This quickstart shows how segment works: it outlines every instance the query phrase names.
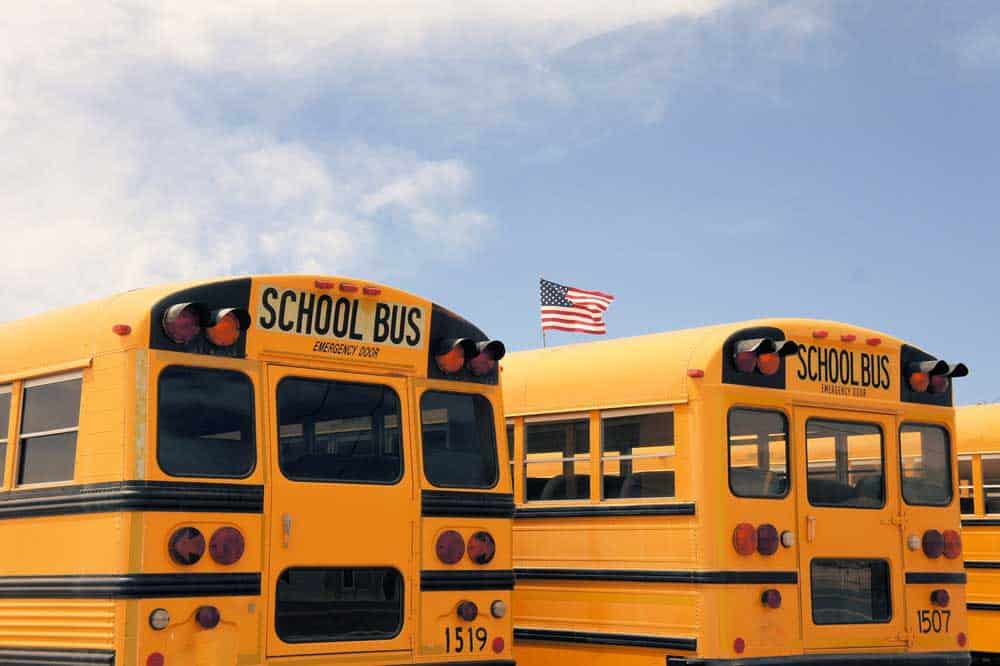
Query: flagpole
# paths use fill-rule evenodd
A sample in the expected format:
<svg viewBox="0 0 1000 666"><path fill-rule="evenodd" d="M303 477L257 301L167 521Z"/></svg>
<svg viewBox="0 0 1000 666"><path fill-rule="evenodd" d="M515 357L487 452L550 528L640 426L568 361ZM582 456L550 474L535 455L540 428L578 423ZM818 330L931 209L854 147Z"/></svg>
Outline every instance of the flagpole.
<svg viewBox="0 0 1000 666"><path fill-rule="evenodd" d="M547 339L546 332L544 327L544 323L540 321L542 327L541 328L542 338L543 344L543 348L547 348ZM539 286L544 279L540 274L539 277Z"/></svg>

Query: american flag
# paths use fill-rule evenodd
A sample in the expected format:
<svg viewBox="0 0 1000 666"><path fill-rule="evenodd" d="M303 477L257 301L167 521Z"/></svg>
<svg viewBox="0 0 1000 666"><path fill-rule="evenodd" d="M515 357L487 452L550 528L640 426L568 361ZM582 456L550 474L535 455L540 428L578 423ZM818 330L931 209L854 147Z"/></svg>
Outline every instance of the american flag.
<svg viewBox="0 0 1000 666"><path fill-rule="evenodd" d="M555 330L596 334L606 334L606 329L603 314L613 300L613 296L602 292L579 289L558 284L541 278L540 285L542 330Z"/></svg>

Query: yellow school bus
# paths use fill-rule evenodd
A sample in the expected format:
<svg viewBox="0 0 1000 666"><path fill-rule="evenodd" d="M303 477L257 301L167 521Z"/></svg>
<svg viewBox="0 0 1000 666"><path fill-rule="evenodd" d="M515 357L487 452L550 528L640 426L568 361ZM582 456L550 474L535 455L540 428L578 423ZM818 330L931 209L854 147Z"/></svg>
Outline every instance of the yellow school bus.
<svg viewBox="0 0 1000 666"><path fill-rule="evenodd" d="M503 425L497 364L505 349L473 324L437 304L381 284L333 276L262 275L151 288L0 325L0 543L0 664L152 666L249 666L259 664L449 664L511 666L511 522L514 508L505 449L496 433Z"/></svg>
<svg viewBox="0 0 1000 666"><path fill-rule="evenodd" d="M802 664L968 664L969 656L955 463L951 380L968 373L964 365L948 363L891 336L837 322L785 319L739 323L510 354L503 362L503 388L515 490L514 551L514 638L519 665L660 666Z"/></svg>
<svg viewBox="0 0 1000 666"><path fill-rule="evenodd" d="M956 415L958 462L958 486L960 497L966 569L968 574L968 610L970 630L970 648L976 663L1000 663L1000 404L987 404L957 408Z"/></svg>

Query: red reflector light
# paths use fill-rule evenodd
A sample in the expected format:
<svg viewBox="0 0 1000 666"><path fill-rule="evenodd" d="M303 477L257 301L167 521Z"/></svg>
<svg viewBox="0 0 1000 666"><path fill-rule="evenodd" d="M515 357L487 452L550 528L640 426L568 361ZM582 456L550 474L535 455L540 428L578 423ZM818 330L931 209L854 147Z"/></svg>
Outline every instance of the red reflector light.
<svg viewBox="0 0 1000 666"><path fill-rule="evenodd" d="M914 372L908 377L908 382L912 390L919 393L927 391L930 383L930 376L924 372Z"/></svg>
<svg viewBox="0 0 1000 666"><path fill-rule="evenodd" d="M967 635L963 632L959 632L957 635L957 642L960 647L965 647L967 643Z"/></svg>
<svg viewBox="0 0 1000 666"><path fill-rule="evenodd" d="M943 607L947 607L950 602L950 596L947 590L941 589L932 591L930 599L932 605Z"/></svg>
<svg viewBox="0 0 1000 666"><path fill-rule="evenodd" d="M500 653L504 651L505 645L505 640L501 637L495 637L492 642L492 648L495 653Z"/></svg>
<svg viewBox="0 0 1000 666"><path fill-rule="evenodd" d="M314 283L315 287L321 290L327 290L332 289L335 285L335 281L317 279Z"/></svg>
<svg viewBox="0 0 1000 666"><path fill-rule="evenodd" d="M213 606L202 606L197 609L195 616L196 621L203 629L212 629L216 627L221 620L221 615L218 609Z"/></svg>
<svg viewBox="0 0 1000 666"><path fill-rule="evenodd" d="M947 559L954 559L960 556L962 551L961 536L956 530L945 530L943 533L943 553Z"/></svg>
<svg viewBox="0 0 1000 666"><path fill-rule="evenodd" d="M360 288L354 284L342 282L339 286L340 292L350 293L354 293L358 292Z"/></svg>
<svg viewBox="0 0 1000 666"><path fill-rule="evenodd" d="M128 324L116 324L112 326L112 332L117 335L122 336L126 336L130 334L132 329Z"/></svg>
<svg viewBox="0 0 1000 666"><path fill-rule="evenodd" d="M758 368L762 374L770 376L778 372L781 364L780 357L777 353L765 353L757 356L757 364Z"/></svg>
<svg viewBox="0 0 1000 666"><path fill-rule="evenodd" d="M465 553L465 542L461 535L457 532L453 530L449 530L442 533L438 538L436 544L436 553L440 561L446 564L454 564L460 561Z"/></svg>
<svg viewBox="0 0 1000 666"><path fill-rule="evenodd" d="M944 539L940 531L930 529L923 534L922 541L922 549L926 556L932 559L936 559L942 555L944 550Z"/></svg>
<svg viewBox="0 0 1000 666"><path fill-rule="evenodd" d="M773 525L767 524L762 524L757 531L757 549L760 554L768 556L777 552L779 545L779 534L777 530Z"/></svg>
<svg viewBox="0 0 1000 666"><path fill-rule="evenodd" d="M190 303L182 303L169 307L164 314L163 323L164 332L174 343L183 345L190 342L200 334L202 326L203 315L195 305Z"/></svg>
<svg viewBox="0 0 1000 666"><path fill-rule="evenodd" d="M381 288L370 286L366 286L362 289L364 295L373 296L379 296L382 292Z"/></svg>
<svg viewBox="0 0 1000 666"><path fill-rule="evenodd" d="M467 549L470 559L477 564L487 564L494 558L496 550L496 546L494 538L487 532L483 531L479 531L472 535L468 543Z"/></svg>
<svg viewBox="0 0 1000 666"><path fill-rule="evenodd" d="M943 393L947 391L950 384L950 381L948 377L943 375L931 375L928 390L930 393L937 394Z"/></svg>
<svg viewBox="0 0 1000 666"><path fill-rule="evenodd" d="M155 652L148 655L146 662L146 666L165 666L165 658L161 653Z"/></svg>
<svg viewBox="0 0 1000 666"><path fill-rule="evenodd" d="M746 643L744 639L740 637L734 639L733 648L736 653L741 654L745 651Z"/></svg>
<svg viewBox="0 0 1000 666"><path fill-rule="evenodd" d="M750 351L744 351L735 353L735 364L739 372L749 373L754 371L757 366L757 362L758 358L756 352Z"/></svg>
<svg viewBox="0 0 1000 666"><path fill-rule="evenodd" d="M174 562L181 565L192 565L198 562L204 554L206 545L204 537L200 531L193 527L183 527L176 530L170 538L168 550L171 557Z"/></svg>
<svg viewBox="0 0 1000 666"><path fill-rule="evenodd" d="M776 609L780 607L782 600L780 591L773 589L767 589L762 595L762 602L767 608Z"/></svg>
<svg viewBox="0 0 1000 666"><path fill-rule="evenodd" d="M470 601L463 601L458 604L457 611L458 617L463 620L470 622L476 619L478 615L478 608L474 602Z"/></svg>
<svg viewBox="0 0 1000 666"><path fill-rule="evenodd" d="M757 531L754 526L748 523L740 523L735 528L733 534L733 544L735 549L740 555L749 556L757 549Z"/></svg>
<svg viewBox="0 0 1000 666"><path fill-rule="evenodd" d="M243 555L245 548L245 542L242 534L238 529L231 527L222 527L214 532L209 543L209 553L214 561L223 565L231 565L238 561Z"/></svg>
<svg viewBox="0 0 1000 666"><path fill-rule="evenodd" d="M704 377L704 370L700 369L687 369L687 376L691 378L700 378Z"/></svg>

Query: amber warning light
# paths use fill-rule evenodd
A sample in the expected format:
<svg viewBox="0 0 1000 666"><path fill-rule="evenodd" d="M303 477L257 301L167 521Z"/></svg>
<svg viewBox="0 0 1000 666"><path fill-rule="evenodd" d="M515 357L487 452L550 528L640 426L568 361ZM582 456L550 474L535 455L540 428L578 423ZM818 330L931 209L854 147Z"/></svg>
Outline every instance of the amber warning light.
<svg viewBox="0 0 1000 666"><path fill-rule="evenodd" d="M781 358L797 353L797 344L789 340L776 341L770 338L758 338L738 341L734 347L733 362L737 370L742 373L750 373L757 372L768 376L775 375L781 367Z"/></svg>

